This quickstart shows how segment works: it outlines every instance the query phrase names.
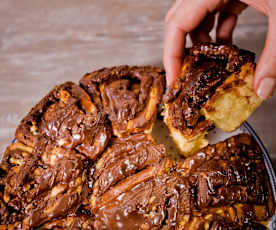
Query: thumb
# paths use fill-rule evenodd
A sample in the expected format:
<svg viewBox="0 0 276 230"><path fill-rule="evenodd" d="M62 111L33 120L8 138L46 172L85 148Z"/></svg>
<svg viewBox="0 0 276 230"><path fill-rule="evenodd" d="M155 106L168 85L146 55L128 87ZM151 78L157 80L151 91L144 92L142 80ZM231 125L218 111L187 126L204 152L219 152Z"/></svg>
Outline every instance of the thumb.
<svg viewBox="0 0 276 230"><path fill-rule="evenodd" d="M272 13L269 18L268 32L264 48L259 61L257 65L254 82L254 88L259 97L266 99L273 95L273 93L276 87L276 31L276 19L275 12L270 12Z"/></svg>

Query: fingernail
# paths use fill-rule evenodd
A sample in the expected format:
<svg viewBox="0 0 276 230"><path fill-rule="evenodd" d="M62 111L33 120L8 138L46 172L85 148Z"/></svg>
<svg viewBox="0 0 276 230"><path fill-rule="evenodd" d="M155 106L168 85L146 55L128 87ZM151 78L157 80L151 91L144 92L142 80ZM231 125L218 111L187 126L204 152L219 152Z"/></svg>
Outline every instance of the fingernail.
<svg viewBox="0 0 276 230"><path fill-rule="evenodd" d="M269 98L273 93L275 89L276 85L276 78L263 78L261 81L257 90L257 94L260 98L265 99Z"/></svg>

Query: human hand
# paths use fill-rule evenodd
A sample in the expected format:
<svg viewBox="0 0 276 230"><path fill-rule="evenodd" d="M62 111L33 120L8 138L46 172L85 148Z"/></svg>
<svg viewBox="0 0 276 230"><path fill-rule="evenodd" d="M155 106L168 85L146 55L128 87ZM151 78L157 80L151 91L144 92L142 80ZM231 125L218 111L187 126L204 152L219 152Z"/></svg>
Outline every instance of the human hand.
<svg viewBox="0 0 276 230"><path fill-rule="evenodd" d="M164 51L163 60L167 75L167 83L170 87L180 72L183 58L184 50L186 43L186 37L189 33L193 42L212 41L209 33L214 26L215 18L215 13L219 14L217 27L216 30L216 41L221 41L231 43L232 41L232 36L237 20L238 15L249 5L268 16L269 22L265 46L256 69L254 81L254 88L256 92L261 98L265 99L272 95L276 87L276 0L244 0L240 1L236 0L177 0L168 12L166 16L165 37Z"/></svg>

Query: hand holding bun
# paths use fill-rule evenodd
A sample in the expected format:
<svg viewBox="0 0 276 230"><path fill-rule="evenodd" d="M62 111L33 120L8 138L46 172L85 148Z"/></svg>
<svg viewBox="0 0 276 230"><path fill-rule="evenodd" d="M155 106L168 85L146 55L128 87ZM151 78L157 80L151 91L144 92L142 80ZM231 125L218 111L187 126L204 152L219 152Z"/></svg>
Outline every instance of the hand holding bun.
<svg viewBox="0 0 276 230"><path fill-rule="evenodd" d="M254 80L254 88L259 97L266 99L272 95L276 87L276 6L276 0L270 0L201 0L197 1L183 0L177 0L173 5L167 14L166 18L165 35L165 40L163 60L167 75L167 80L169 87L180 74L186 41L186 35L190 35L194 44L200 42L212 42L209 33L213 28L215 24L215 14L219 14L216 31L216 42L232 43L232 35L237 22L238 15L246 8L246 4L255 8L259 11L268 16L268 31L265 45L256 69Z"/></svg>
<svg viewBox="0 0 276 230"><path fill-rule="evenodd" d="M169 128L172 136L180 151L186 156L191 154L208 144L206 137L209 130L215 126L228 132L232 132L241 125L260 104L263 101L254 92L252 87L255 67L254 60L254 54L248 51L238 49L236 46L215 44L213 43L202 43L185 50L185 56L180 76L175 81L169 90L167 94L163 113L165 122Z"/></svg>

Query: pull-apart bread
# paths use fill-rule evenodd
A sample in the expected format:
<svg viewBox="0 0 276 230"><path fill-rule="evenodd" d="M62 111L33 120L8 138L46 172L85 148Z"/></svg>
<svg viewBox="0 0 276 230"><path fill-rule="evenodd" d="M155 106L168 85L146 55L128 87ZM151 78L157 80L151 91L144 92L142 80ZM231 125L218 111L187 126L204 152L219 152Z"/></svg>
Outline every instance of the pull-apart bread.
<svg viewBox="0 0 276 230"><path fill-rule="evenodd" d="M6 149L0 167L0 229L15 229L122 230L200 230L239 229L250 230L266 229L267 223L275 213L275 201L260 147L250 135L242 134L213 145L206 146L186 159L174 160L169 157L165 145L156 143L151 133L156 117L160 113L165 89L165 72L158 68L149 66L141 67L118 66L99 70L86 74L80 81L80 85L70 82L57 86L36 105L21 122L16 131L16 141ZM168 126L185 133L185 138L200 135L217 123L217 108L222 104L227 112L227 106L222 103L228 96L235 95L239 92L253 103L241 108L249 113L259 103L243 80L236 82L242 71L253 74L252 54L235 48L210 44L191 48L187 57L193 60L185 64L186 78L180 77L175 86L170 92L165 107L167 113L166 121ZM176 105L192 113L188 118L179 115ZM168 123L179 118L181 123ZM228 130L238 126L245 117ZM193 64L198 66L196 74ZM188 80L191 75L196 81ZM205 78L200 77L205 70ZM182 88L177 90L177 83ZM234 88L228 85L237 84ZM213 102L214 95L218 98Z"/></svg>
<svg viewBox="0 0 276 230"><path fill-rule="evenodd" d="M163 113L165 122L170 129L171 135L181 152L186 156L200 149L208 144L206 136L209 130L215 126L229 132L234 130L241 125L260 104L263 101L254 93L253 86L253 80L255 67L254 60L254 54L248 51L238 49L236 46L222 45L210 43L204 43L185 50L185 55L181 73L167 93Z"/></svg>
<svg viewBox="0 0 276 230"><path fill-rule="evenodd" d="M7 148L1 166L0 189L0 229L108 229L112 230L133 229L180 229L184 230L235 229L264 229L270 218L275 212L275 206L274 199L268 176L261 152L257 144L249 134L241 134L214 145L207 146L192 156L179 162L175 162L167 157L165 146L156 144L147 134L135 134L125 138L115 137L111 139L107 148L97 159L92 161L87 157L73 150L57 147L50 143L41 144L34 149L18 142Z"/></svg>

